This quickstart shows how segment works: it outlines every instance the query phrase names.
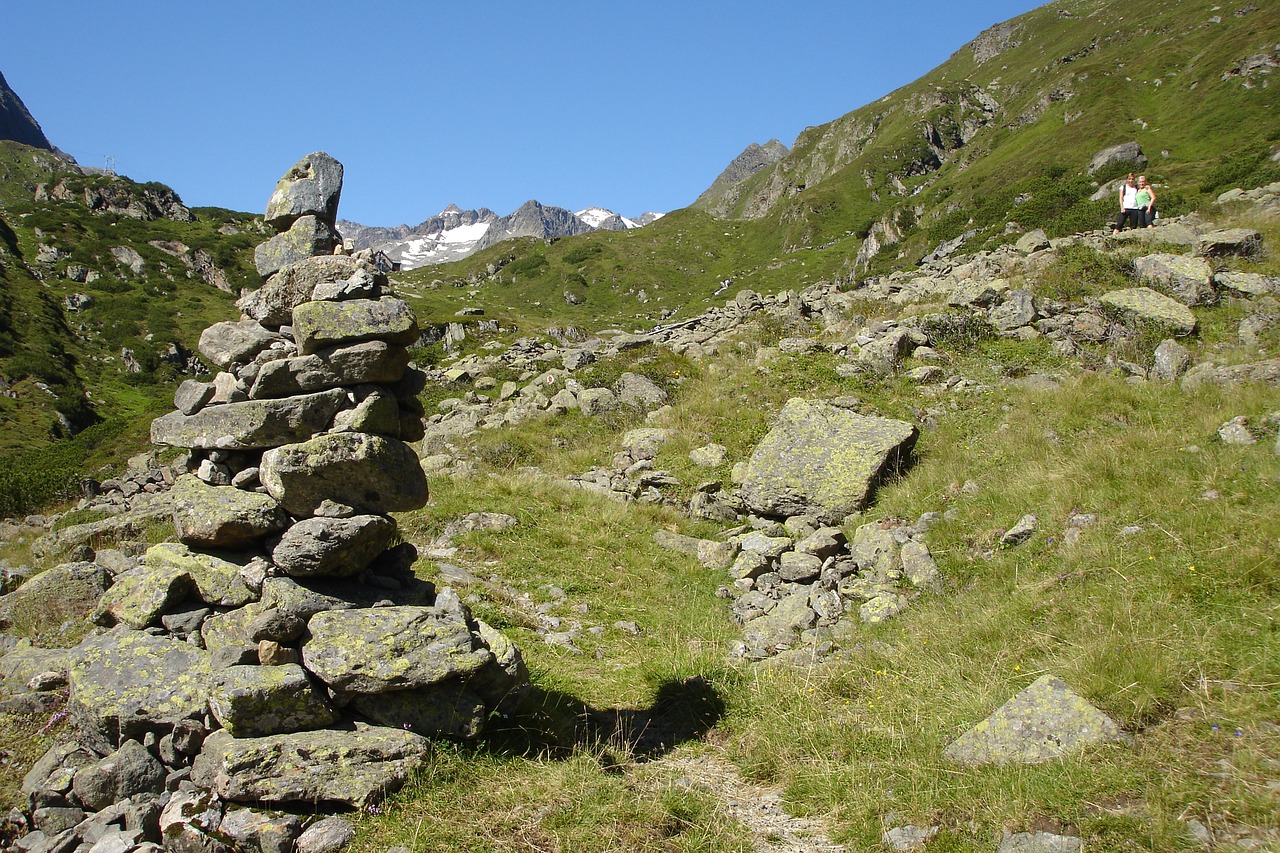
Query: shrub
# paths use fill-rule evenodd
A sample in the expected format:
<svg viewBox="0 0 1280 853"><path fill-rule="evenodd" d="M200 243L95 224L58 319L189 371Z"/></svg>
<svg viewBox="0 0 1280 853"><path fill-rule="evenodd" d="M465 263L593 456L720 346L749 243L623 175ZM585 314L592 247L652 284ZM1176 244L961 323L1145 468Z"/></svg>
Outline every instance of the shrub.
<svg viewBox="0 0 1280 853"><path fill-rule="evenodd" d="M571 265L578 265L600 254L603 250L601 246L594 244L587 244L568 251L562 258L565 263Z"/></svg>
<svg viewBox="0 0 1280 853"><path fill-rule="evenodd" d="M545 256L540 254L535 254L513 261L504 270L514 276L534 276L540 274L542 268L547 266L548 262Z"/></svg>

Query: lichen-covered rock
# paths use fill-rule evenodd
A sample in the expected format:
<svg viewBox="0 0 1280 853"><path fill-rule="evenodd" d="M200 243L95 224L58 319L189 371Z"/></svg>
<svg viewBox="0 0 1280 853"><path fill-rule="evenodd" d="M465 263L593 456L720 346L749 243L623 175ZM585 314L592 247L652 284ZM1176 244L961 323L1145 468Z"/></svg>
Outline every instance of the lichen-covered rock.
<svg viewBox="0 0 1280 853"><path fill-rule="evenodd" d="M470 690L462 679L449 679L425 688L404 690L355 697L351 704L352 709L374 721L384 725L400 727L428 737L443 737L458 740L468 740L477 737L482 731L487 713L485 702L476 694Z"/></svg>
<svg viewBox="0 0 1280 853"><path fill-rule="evenodd" d="M810 595L808 589L802 589L785 597L765 614L746 623L743 630L744 639L750 644L770 649L780 646L790 646L798 640L800 632L814 626L818 617L809 605Z"/></svg>
<svg viewBox="0 0 1280 853"><path fill-rule="evenodd" d="M294 853L296 840L302 831L302 823L299 817L285 813L265 812L247 808L227 810L218 829L238 845L237 849L258 850L264 853Z"/></svg>
<svg viewBox="0 0 1280 853"><path fill-rule="evenodd" d="M961 736L944 750L944 756L955 762L968 765L999 763L1035 764L1066 756L1091 745L1125 739L1118 725L1055 676L1045 675L1013 697L985 720Z"/></svg>
<svg viewBox="0 0 1280 853"><path fill-rule="evenodd" d="M913 424L889 419L864 416L817 401L794 398L787 402L772 428L753 453L747 465L740 492L751 511L768 516L812 515L829 524L836 524L866 505L882 476L909 454L919 433Z"/></svg>
<svg viewBox="0 0 1280 853"><path fill-rule="evenodd" d="M403 347L391 345L383 341L369 341L350 346L331 347L312 354L268 362L260 369L249 395L251 399L288 397L337 387L374 383L394 383L401 378L409 362L409 353Z"/></svg>
<svg viewBox="0 0 1280 853"><path fill-rule="evenodd" d="M234 737L256 737L317 728L329 725L338 719L338 714L302 668L295 663L277 666L232 666L212 673L209 697L209 708L224 729Z"/></svg>
<svg viewBox="0 0 1280 853"><path fill-rule="evenodd" d="M292 314L296 306L312 300L317 287L326 283L348 280L354 277L368 277L376 291L386 284L386 276L369 263L346 255L326 255L300 259L272 274L260 289L245 294L238 300L237 306L243 314L270 328L293 324Z"/></svg>
<svg viewBox="0 0 1280 853"><path fill-rule="evenodd" d="M165 733L181 720L196 718L204 713L207 705L209 668L207 654L193 645L118 626L84 641L73 650L74 662L69 672L70 706L81 731L114 748L127 738L141 739L148 732Z"/></svg>
<svg viewBox="0 0 1280 853"><path fill-rule="evenodd" d="M92 562L75 562L56 566L36 575L17 589L0 598L0 628L5 628L17 622L27 621L34 624L46 614L57 613L63 618L86 617L95 609L98 601L107 588L108 579L106 571Z"/></svg>
<svg viewBox="0 0 1280 853"><path fill-rule="evenodd" d="M316 613L310 620L302 648L304 667L325 682L340 703L358 694L373 694L428 687L449 678L465 678L494 660L494 656L472 632L463 613L439 607L397 606Z"/></svg>
<svg viewBox="0 0 1280 853"><path fill-rule="evenodd" d="M1189 335L1195 331L1197 324L1196 316L1187 305L1146 287L1137 287L1108 292L1098 299L1102 304L1116 311L1127 320L1150 323L1170 331L1179 336Z"/></svg>
<svg viewBox="0 0 1280 853"><path fill-rule="evenodd" d="M271 551L271 559L285 573L295 577L318 576L351 576L362 571L389 546L395 533L395 522L381 515L361 515L348 518L310 518L299 522L288 529Z"/></svg>
<svg viewBox="0 0 1280 853"><path fill-rule="evenodd" d="M268 492L295 516L309 517L327 500L346 505L360 512L379 514L417 509L425 505L428 497L427 481L416 454L406 443L395 439L353 432L317 436L311 440L272 449L263 454L259 477Z"/></svg>
<svg viewBox="0 0 1280 853"><path fill-rule="evenodd" d="M1192 256L1158 253L1134 259L1134 268L1139 277L1151 279L1164 287L1186 306L1208 305L1216 301L1216 292L1213 287L1213 269L1205 259Z"/></svg>
<svg viewBox="0 0 1280 853"><path fill-rule="evenodd" d="M363 809L402 785L423 763L430 752L428 740L402 728L358 726L353 730L323 730L238 739L221 730L207 738L193 768L192 779L199 785L209 788L226 801L251 803L338 803Z"/></svg>
<svg viewBox="0 0 1280 853"><path fill-rule="evenodd" d="M414 313L407 303L397 298L385 296L379 299L356 299L339 302L315 301L300 304L293 309L294 336L301 353L306 354L339 345L375 340L403 346L415 343L420 334Z"/></svg>
<svg viewBox="0 0 1280 853"><path fill-rule="evenodd" d="M313 215L306 215L295 220L288 230L257 246L254 253L255 266L260 275L266 277L289 265L312 256L330 254L340 238L333 226Z"/></svg>
<svg viewBox="0 0 1280 853"><path fill-rule="evenodd" d="M1207 384L1234 385L1246 382L1266 383L1272 386L1280 386L1280 359L1270 359L1264 361L1225 366L1219 366L1208 363L1198 365L1187 372L1181 380L1180 387L1184 390L1192 390Z"/></svg>
<svg viewBox="0 0 1280 853"><path fill-rule="evenodd" d="M178 537L184 544L207 548L230 549L246 547L268 535L285 529L289 523L288 515L276 500L267 495L246 491L228 486L212 486L192 475L183 475L176 480L171 491L174 509L174 522Z"/></svg>
<svg viewBox="0 0 1280 853"><path fill-rule="evenodd" d="M1200 256L1217 258L1230 256L1253 257L1261 253L1263 245L1263 239L1261 233L1253 229L1243 228L1235 228L1204 232L1198 235L1195 245L1195 250Z"/></svg>
<svg viewBox="0 0 1280 853"><path fill-rule="evenodd" d="M655 383L643 375L627 372L620 376L614 388L618 400L621 404L646 411L654 409L666 403L669 398L667 393Z"/></svg>
<svg viewBox="0 0 1280 853"><path fill-rule="evenodd" d="M331 226L335 225L343 180L343 165L325 152L312 152L294 164L277 183L267 205L264 220L278 230L287 228L304 214L317 216Z"/></svg>
<svg viewBox="0 0 1280 853"><path fill-rule="evenodd" d="M151 441L156 444L185 448L242 450L270 448L301 441L329 427L335 414L346 402L346 393L339 388L326 391L279 399L255 400L209 406L190 416L174 411L155 419L151 425Z"/></svg>
<svg viewBox="0 0 1280 853"><path fill-rule="evenodd" d="M96 623L106 625L120 624L139 631L158 622L160 616L188 597L194 590L194 581L184 569L171 565L140 565L117 576L111 588L105 592L91 618Z"/></svg>
<svg viewBox="0 0 1280 853"><path fill-rule="evenodd" d="M251 319L216 323L206 328L201 334L198 344L199 351L216 366L224 370L237 363L246 363L253 360L255 356L277 344L282 344L286 341L279 333L271 331Z"/></svg>
<svg viewBox="0 0 1280 853"><path fill-rule="evenodd" d="M206 604L218 607L238 608L256 600L258 596L245 579L245 568L252 558L244 555L228 554L221 555L196 551L176 543L160 543L149 548L142 560L143 565L163 570L167 569L185 572L191 580L198 598Z"/></svg>

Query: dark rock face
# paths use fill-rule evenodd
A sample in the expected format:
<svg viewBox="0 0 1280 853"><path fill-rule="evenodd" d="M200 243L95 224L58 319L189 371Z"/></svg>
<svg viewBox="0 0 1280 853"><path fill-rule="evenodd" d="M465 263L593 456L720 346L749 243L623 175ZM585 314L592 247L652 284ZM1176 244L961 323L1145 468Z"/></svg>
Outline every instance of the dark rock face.
<svg viewBox="0 0 1280 853"><path fill-rule="evenodd" d="M52 151L54 148L19 96L10 88L2 74L0 74L0 139L10 140L34 147Z"/></svg>
<svg viewBox="0 0 1280 853"><path fill-rule="evenodd" d="M531 199L513 213L494 222L477 245L479 250L516 237L533 237L541 239L562 236L571 236L590 232L593 228L577 218L572 212L562 208L545 206Z"/></svg>

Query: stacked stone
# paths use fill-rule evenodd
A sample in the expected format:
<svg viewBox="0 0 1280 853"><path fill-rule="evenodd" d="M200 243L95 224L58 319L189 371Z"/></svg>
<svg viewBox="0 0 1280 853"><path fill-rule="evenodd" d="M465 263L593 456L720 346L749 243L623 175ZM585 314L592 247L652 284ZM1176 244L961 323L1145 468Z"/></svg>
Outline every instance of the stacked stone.
<svg viewBox="0 0 1280 853"><path fill-rule="evenodd" d="M49 809L65 809L54 826L67 833L72 817L135 798L203 817L173 830L197 846L214 836L225 803L272 804L334 802L364 808L405 779L428 755L428 737L474 738L489 717L513 712L529 681L519 652L503 635L475 619L454 593L413 577L416 549L398 539L392 512L416 509L427 503L427 480L409 441L422 437L421 376L405 348L419 337L412 309L390 292L385 277L361 258L332 255L295 258L240 300L241 320L213 325L201 336L200 352L221 371L209 382L186 381L175 396L176 410L152 422L154 443L189 448L187 469L173 486L177 542L160 543L115 576L92 617L102 628L65 655L70 710L76 721L76 743L57 746L24 780L36 830ZM304 217L332 226L340 185L326 155L313 154L294 167L277 186L266 215L287 237ZM145 768L120 779L115 767Z"/></svg>

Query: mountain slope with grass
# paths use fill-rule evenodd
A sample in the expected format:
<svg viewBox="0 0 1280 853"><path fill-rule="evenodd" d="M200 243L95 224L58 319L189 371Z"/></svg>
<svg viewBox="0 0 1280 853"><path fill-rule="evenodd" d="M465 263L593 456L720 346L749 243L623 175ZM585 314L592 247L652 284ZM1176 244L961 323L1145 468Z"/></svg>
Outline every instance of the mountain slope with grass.
<svg viewBox="0 0 1280 853"><path fill-rule="evenodd" d="M48 498L54 480L76 481L77 470L100 444L115 448L119 436L135 451L145 441L146 421L168 404L177 381L205 370L194 355L199 333L213 319L227 317L239 288L257 284L251 250L262 238L259 217L215 209L188 210L168 187L85 170L58 154L0 140L0 378L5 394L0 399L0 454L9 462L0 476L13 477L36 468L41 486L22 486ZM29 511L35 507L12 505L5 512ZM75 460L69 469L51 460Z"/></svg>
<svg viewBox="0 0 1280 853"><path fill-rule="evenodd" d="M457 264L393 277L428 333L412 355L429 380L421 391L430 504L397 517L401 538L418 550L412 574L455 596L521 648L533 685L520 711L491 721L482 740L439 741L404 788L356 812L312 804L270 825L295 832L330 815L351 824L353 853L477 850L644 851L897 850L916 840L933 851L1267 849L1280 845L1276 792L1280 782L1280 560L1280 181L1271 59L1276 10L1176 4L1138 15L1114 2L1057 3L987 32L924 82L891 95L864 151L852 153L871 113L815 129L786 157L742 183L758 195L776 175L805 178L752 218L680 210L641 230L503 243ZM725 549L794 551L811 522L749 514L735 501L753 456L795 397L918 430L909 459L885 471L867 506L837 525L844 539L926 547L938 574L918 584L893 546L803 587L772 564L716 563ZM60 596L44 610L32 579L61 561L46 544L71 541L73 556L119 572L168 530L154 524L132 535L106 536L65 503L43 518L0 525L0 563L16 592L0 600L0 799L29 809L19 781L49 746L72 737L57 647L97 629ZM961 764L948 747L1044 676L1059 679L1124 733L1039 763ZM62 300L89 285L37 277L41 235L61 234L33 200L47 173L28 165L29 208L0 210L8 339L22 309L67 313ZM1088 171L1097 151L1134 138L1144 146L1166 213L1156 228L1110 235L1111 201L1087 198L1129 164ZM1065 111L1127 90L1154 136L1099 123L1090 135ZM196 210L197 223L161 223L191 238L221 221L250 243L252 217ZM786 602L788 639L760 649L747 633ZM1218 122L1225 145L1168 136L1151 116L1203 130ZM1113 45L1128 42L1172 63L1117 70ZM1020 127L1039 75L1058 88L1073 87ZM66 789L44 814L50 828L80 808ZM656 391L643 406L617 402L640 376ZM205 322L233 319L229 300L214 294ZM199 812L205 829L240 806L220 803ZM199 619L189 598L164 615ZM94 266L102 250L53 262ZM1204 153L1179 161L1183 143Z"/></svg>

